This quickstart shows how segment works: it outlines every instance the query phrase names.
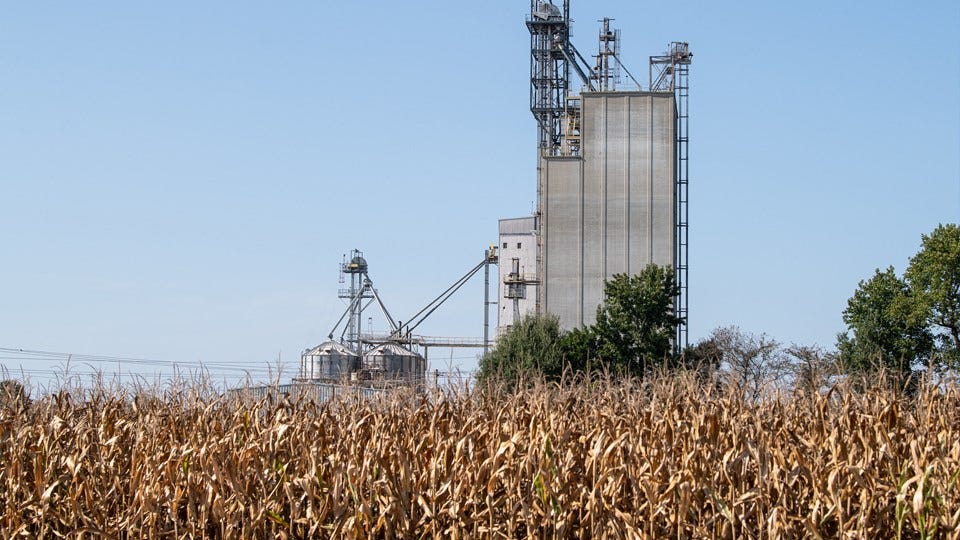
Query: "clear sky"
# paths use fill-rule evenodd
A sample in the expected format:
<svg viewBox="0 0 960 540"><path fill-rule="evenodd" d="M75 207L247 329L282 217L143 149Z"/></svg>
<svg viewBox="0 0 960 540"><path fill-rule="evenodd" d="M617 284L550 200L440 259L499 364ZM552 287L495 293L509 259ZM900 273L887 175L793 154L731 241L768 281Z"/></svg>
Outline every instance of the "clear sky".
<svg viewBox="0 0 960 540"><path fill-rule="evenodd" d="M0 16L0 347L247 366L277 359L294 366L302 349L321 342L344 308L336 296L340 257L354 247L365 251L372 279L396 317L406 318L482 259L484 248L496 240L498 218L527 215L535 198L536 125L528 111L529 39L524 23L529 2L144 2L4 3ZM695 57L691 70L690 337L696 340L730 323L790 343L833 345L847 298L879 266L903 270L922 237L939 223L960 221L960 5L955 2L700 2L573 1L574 43L586 55L595 53L598 18L610 15L622 32L622 60L645 80L647 58L674 40L688 41ZM427 335L478 336L482 335L482 280L476 279L420 328ZM430 355L435 367L476 365L473 351ZM0 362L15 372L21 362L8 353Z"/></svg>

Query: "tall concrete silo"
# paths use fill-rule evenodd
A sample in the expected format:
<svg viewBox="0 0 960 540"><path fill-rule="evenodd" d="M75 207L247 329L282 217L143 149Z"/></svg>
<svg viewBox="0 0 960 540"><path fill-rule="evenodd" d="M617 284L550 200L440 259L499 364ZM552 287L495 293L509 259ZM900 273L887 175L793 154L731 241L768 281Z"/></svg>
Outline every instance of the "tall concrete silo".
<svg viewBox="0 0 960 540"><path fill-rule="evenodd" d="M650 263L673 266L676 254L674 186L675 182L674 153L676 111L673 93L623 91L617 92L585 92L581 94L580 155L542 155L539 175L541 227L540 249L542 286L540 301L543 310L558 316L564 329L595 323L596 308L603 300L604 281L618 273L636 274Z"/></svg>
<svg viewBox="0 0 960 540"><path fill-rule="evenodd" d="M561 2L532 0L527 25L531 37L530 109L538 125L537 211L533 217L500 221L500 244L511 246L520 224L532 223L537 256L531 265L529 254L518 250L516 257L535 276L520 285L535 284L536 301L523 303L516 272L502 263L513 259L501 252L500 302L513 302L514 312L501 303L500 333L518 317L530 313L550 313L558 317L563 328L569 329L592 324L603 298L604 283L616 273L637 274L649 264L672 266L681 293L674 299L675 314L686 319L688 302L687 256L688 250L688 72L692 57L686 42L672 42L666 54L649 57L649 82L644 89L620 60L620 33L609 26L612 19L602 19L595 64L590 65L570 41L569 0ZM686 326L678 326L674 343L678 349L687 343ZM617 89L623 71L629 77L628 90ZM582 86L578 92L572 88L570 73L576 73Z"/></svg>

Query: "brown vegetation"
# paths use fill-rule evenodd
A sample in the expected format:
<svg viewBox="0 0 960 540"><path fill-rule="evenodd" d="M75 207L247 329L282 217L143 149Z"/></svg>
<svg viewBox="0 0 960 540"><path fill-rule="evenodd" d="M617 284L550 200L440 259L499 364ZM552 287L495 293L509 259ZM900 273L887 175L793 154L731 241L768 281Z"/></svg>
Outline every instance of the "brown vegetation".
<svg viewBox="0 0 960 540"><path fill-rule="evenodd" d="M491 392L394 396L320 404L283 398L254 401L187 389L181 392L63 391L28 404L19 399L0 404L0 529L4 537L101 536L135 538L186 537L459 537L834 538L957 537L960 523L960 389L927 387L912 397L877 387L859 393L842 386L831 391L752 402L734 389L718 389L676 377L638 383L597 383L536 387L503 397Z"/></svg>

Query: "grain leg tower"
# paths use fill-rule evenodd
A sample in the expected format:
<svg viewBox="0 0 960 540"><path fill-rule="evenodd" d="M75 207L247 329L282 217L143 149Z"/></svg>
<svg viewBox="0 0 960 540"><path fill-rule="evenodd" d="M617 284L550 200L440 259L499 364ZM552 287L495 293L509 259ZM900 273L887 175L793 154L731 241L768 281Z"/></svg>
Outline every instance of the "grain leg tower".
<svg viewBox="0 0 960 540"><path fill-rule="evenodd" d="M589 63L570 42L569 0L562 5L533 0L527 24L531 37L530 109L538 125L538 198L535 216L500 220L500 304L499 332L505 331L520 316L533 313L555 314L565 330L592 324L603 297L604 281L618 273L637 274L650 263L673 266L681 292L673 304L678 316L687 317L688 188L688 71L692 56L686 43L673 42L665 54L650 57L647 88L642 87L620 60L620 33L610 27L611 19L603 19L594 60ZM680 348L688 343L684 325L678 328L674 346ZM571 71L579 78L579 92L571 91ZM624 72L628 79L618 90Z"/></svg>

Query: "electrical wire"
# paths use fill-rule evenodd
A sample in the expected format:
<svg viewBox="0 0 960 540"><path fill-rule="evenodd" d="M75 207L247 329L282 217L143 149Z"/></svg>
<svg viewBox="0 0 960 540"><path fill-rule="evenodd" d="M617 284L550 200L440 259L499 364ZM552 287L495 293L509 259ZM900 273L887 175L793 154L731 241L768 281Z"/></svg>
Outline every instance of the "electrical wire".
<svg viewBox="0 0 960 540"><path fill-rule="evenodd" d="M162 368L153 373L177 375L197 371L212 375L225 375L231 373L250 376L272 376L296 367L294 363L288 362L273 363L269 362L244 361L230 362L176 361L150 359L133 357L70 353L14 348L0 347L0 367L10 373L21 372L25 374L50 375L79 374L101 374L108 371L98 369L107 365L116 365L118 369L109 371L120 373L127 372L138 375L144 375L141 369L131 369L131 366L142 368ZM25 363L42 363L57 362L58 366L42 369L23 367ZM73 368L77 365L86 365L91 371L84 371ZM9 366L9 362L17 362L19 366Z"/></svg>

